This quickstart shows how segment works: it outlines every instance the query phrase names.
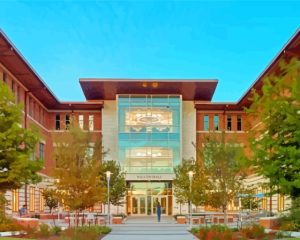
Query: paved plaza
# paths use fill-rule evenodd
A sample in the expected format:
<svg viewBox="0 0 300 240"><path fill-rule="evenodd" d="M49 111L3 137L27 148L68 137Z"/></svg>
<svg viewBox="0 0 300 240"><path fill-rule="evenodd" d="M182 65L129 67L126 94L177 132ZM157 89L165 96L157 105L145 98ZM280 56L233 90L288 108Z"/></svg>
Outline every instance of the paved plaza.
<svg viewBox="0 0 300 240"><path fill-rule="evenodd" d="M154 239L158 240L162 239L171 240L189 240L198 239L188 232L188 225L184 225L178 224L170 217L163 217L160 223L158 223L156 217L129 217L124 224L116 225L111 225L112 232L105 237L104 236L104 240L138 240L136 239L150 240Z"/></svg>

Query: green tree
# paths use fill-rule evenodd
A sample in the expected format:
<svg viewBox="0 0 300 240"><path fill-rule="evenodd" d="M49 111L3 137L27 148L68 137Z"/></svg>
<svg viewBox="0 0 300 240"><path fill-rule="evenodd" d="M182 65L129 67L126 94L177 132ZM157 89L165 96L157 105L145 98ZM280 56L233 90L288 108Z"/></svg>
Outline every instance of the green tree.
<svg viewBox="0 0 300 240"><path fill-rule="evenodd" d="M56 146L55 149L55 156L57 160L57 167L54 172L54 176L57 180L55 184L57 197L62 205L67 206L69 210L78 212L90 207L93 207L95 204L104 200L105 192L99 173L101 170L101 163L102 153L101 142L93 140L93 135L89 132L84 132L78 127L71 124L68 131L55 136L54 137Z"/></svg>
<svg viewBox="0 0 300 240"><path fill-rule="evenodd" d="M300 104L300 60L293 59L288 63L282 61L280 64L281 73L276 75L271 75L264 79L262 93L253 92L253 102L248 110L248 114L252 117L256 119L261 123L253 132L250 140L252 144L253 158L253 162L256 167L256 171L270 180L270 186L277 192L289 195L294 199L300 196Z"/></svg>
<svg viewBox="0 0 300 240"><path fill-rule="evenodd" d="M255 194L256 192L256 187L252 186L248 186L247 189L245 186L245 189L241 192L239 196L241 199L241 205L242 209L249 209L250 211L253 210L258 210L261 199L258 199Z"/></svg>
<svg viewBox="0 0 300 240"><path fill-rule="evenodd" d="M48 188L50 189L45 189L43 192L43 196L45 200L45 204L49 209L50 213L52 213L52 210L58 207L58 201L56 191L57 190L53 189Z"/></svg>
<svg viewBox="0 0 300 240"><path fill-rule="evenodd" d="M38 160L30 161L30 156L34 150L36 144L38 140L38 133L32 129L24 129L22 126L22 105L15 104L15 100L13 95L9 88L2 82L0 82L0 194L4 194L7 190L20 188L24 183L37 183L41 179L37 172L42 168L42 161Z"/></svg>
<svg viewBox="0 0 300 240"><path fill-rule="evenodd" d="M190 160L183 160L182 163L174 168L175 178L173 182L174 190L174 195L176 198L177 203L181 203L180 204L192 202L193 204L197 206L201 205L205 203L205 192L208 188L207 184L208 182L206 176L203 172L202 166ZM194 173L191 188L190 192L190 180L188 174L190 170Z"/></svg>
<svg viewBox="0 0 300 240"><path fill-rule="evenodd" d="M243 191L243 185L244 171L246 168L246 164L243 149L234 138L230 137L223 132L221 133L212 133L205 137L201 145L204 147L198 151L202 160L204 167L204 174L208 177L209 187L206 192L206 196L207 204L215 208L221 208L224 214L224 220L227 225L227 205L235 200L239 193Z"/></svg>
<svg viewBox="0 0 300 240"><path fill-rule="evenodd" d="M116 206L117 206L117 214L119 210L119 206L121 206L124 204L124 200L126 195L127 187L126 189L125 173L121 171L121 167L120 166L115 160L104 161L103 164L101 174L103 180L107 185L106 172L106 171L110 171L112 173L110 179L110 203Z"/></svg>

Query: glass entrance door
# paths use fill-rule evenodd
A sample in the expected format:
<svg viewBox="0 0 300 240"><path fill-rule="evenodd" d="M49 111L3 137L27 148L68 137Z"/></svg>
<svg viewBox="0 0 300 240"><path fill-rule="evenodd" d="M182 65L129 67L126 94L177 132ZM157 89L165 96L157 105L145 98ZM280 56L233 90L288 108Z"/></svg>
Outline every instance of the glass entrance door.
<svg viewBox="0 0 300 240"><path fill-rule="evenodd" d="M159 202L161 206L161 214L163 215L167 215L168 213L168 204L167 197L165 196L147 196L149 197L143 196L132 196L131 199L131 211L132 215L155 215L157 214L156 210L157 202ZM152 213L151 211L152 208Z"/></svg>
<svg viewBox="0 0 300 240"><path fill-rule="evenodd" d="M168 212L168 206L167 197L165 196L153 196L152 199L152 209L153 209L152 213L153 215L157 214L156 210L157 211L156 207L158 202L160 203L161 207L161 213L162 215L166 215Z"/></svg>
<svg viewBox="0 0 300 240"><path fill-rule="evenodd" d="M145 215L146 213L146 197L144 196L132 196L131 199L131 203L132 209L131 211L133 215Z"/></svg>

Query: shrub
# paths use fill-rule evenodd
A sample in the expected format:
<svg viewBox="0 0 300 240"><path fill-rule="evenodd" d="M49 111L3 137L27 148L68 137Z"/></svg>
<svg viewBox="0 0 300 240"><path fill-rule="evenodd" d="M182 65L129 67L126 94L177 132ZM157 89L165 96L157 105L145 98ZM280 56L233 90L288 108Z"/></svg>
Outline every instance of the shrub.
<svg viewBox="0 0 300 240"><path fill-rule="evenodd" d="M220 225L214 225L210 227L201 227L199 230L199 236L201 240L231 240L232 238L232 232L228 227Z"/></svg>
<svg viewBox="0 0 300 240"><path fill-rule="evenodd" d="M55 226L51 228L51 233L55 235L57 235L62 231L60 227L59 226Z"/></svg>
<svg viewBox="0 0 300 240"><path fill-rule="evenodd" d="M244 236L251 239L261 239L265 236L264 227L261 226L257 224L253 224L253 225L243 228L241 231Z"/></svg>
<svg viewBox="0 0 300 240"><path fill-rule="evenodd" d="M13 231L18 231L23 230L23 227L19 225L16 221L3 215L0 215L0 232Z"/></svg>
<svg viewBox="0 0 300 240"><path fill-rule="evenodd" d="M40 224L38 232L35 234L39 237L49 237L51 235L50 228L47 224Z"/></svg>
<svg viewBox="0 0 300 240"><path fill-rule="evenodd" d="M83 240L87 239L92 240L98 240L100 235L107 234L112 230L108 227L104 226L82 226L80 227L74 228L70 228L62 232L62 234L61 239L66 240Z"/></svg>

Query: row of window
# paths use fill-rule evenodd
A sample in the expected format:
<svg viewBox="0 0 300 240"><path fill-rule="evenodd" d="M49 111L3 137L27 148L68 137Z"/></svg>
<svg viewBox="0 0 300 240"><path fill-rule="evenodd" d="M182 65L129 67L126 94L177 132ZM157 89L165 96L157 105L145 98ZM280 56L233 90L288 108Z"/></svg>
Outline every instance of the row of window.
<svg viewBox="0 0 300 240"><path fill-rule="evenodd" d="M209 129L210 124L210 120L209 115L204 115L203 120L203 129L204 131L208 131L210 128ZM232 131L233 127L232 124L232 116L230 115L226 115L226 130L228 131ZM220 130L219 117L219 115L215 114L213 118L213 129L216 130ZM242 131L242 117L241 115L237 115L236 127L237 131Z"/></svg>
<svg viewBox="0 0 300 240"><path fill-rule="evenodd" d="M44 189L42 188L37 189L38 191L38 193L39 203L37 208L36 203L36 187L30 187L29 190L29 206L28 210L31 212L35 212L33 211L38 210L41 212L44 212L45 202L43 194ZM18 212L21 206L20 207L20 202L19 189L14 189L16 190L12 190L12 211L14 212Z"/></svg>
<svg viewBox="0 0 300 240"><path fill-rule="evenodd" d="M61 117L59 113L57 113L55 117L55 130L61 130ZM90 131L94 131L94 115L89 115L88 118L88 130ZM79 115L78 118L78 122L79 126L81 129L85 129L85 126L84 115ZM66 113L64 121L65 122L64 126L66 130L68 129L71 122L70 115Z"/></svg>
<svg viewBox="0 0 300 240"><path fill-rule="evenodd" d="M28 103L29 109L29 113L28 111L29 116L30 116L43 125L45 124L45 111L39 104L35 102L33 98L29 97L29 105Z"/></svg>
<svg viewBox="0 0 300 240"><path fill-rule="evenodd" d="M43 125L44 125L45 121L45 110L31 97L29 97L28 100L28 112L29 116L30 116ZM7 74L4 71L2 75L3 81L3 82L10 86L9 87L12 93L14 94L16 103L18 103L19 104L22 100L23 102L22 95L23 93L24 95L24 92L18 84L12 79L8 80Z"/></svg>

